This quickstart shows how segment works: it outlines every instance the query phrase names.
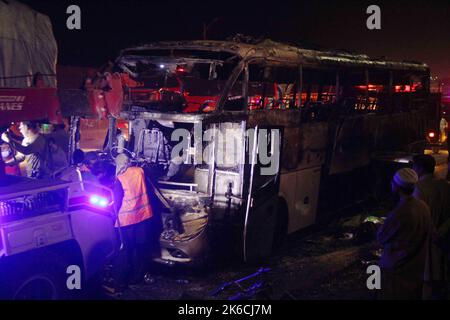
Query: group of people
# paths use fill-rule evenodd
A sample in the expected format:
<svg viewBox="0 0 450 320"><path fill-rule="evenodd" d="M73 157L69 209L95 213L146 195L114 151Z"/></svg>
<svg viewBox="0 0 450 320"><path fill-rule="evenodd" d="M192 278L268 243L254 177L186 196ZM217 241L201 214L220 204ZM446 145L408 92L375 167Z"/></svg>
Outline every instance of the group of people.
<svg viewBox="0 0 450 320"><path fill-rule="evenodd" d="M112 172L99 160L95 152L87 152L77 149L72 156L74 166L69 166L68 155L69 137L62 125L53 125L53 131L48 134L41 134L41 129L38 122L24 121L19 124L20 136L10 131L2 134L1 152L6 174L13 175L21 175L19 164L25 160L25 175L30 178L43 179L53 177L59 171L71 181L70 173L72 168L81 173L83 181L89 181L94 184L101 184L113 188L114 192L116 218L115 223L117 238L122 245L114 261L114 269L112 274L114 291L121 291L131 284L140 282L143 278L143 274L147 256L152 250L152 236L158 233L151 230L157 225L152 223L153 212L148 192L149 188L147 179L142 168L131 166L128 156L120 153L116 158L115 165L110 164L109 168Z"/></svg>
<svg viewBox="0 0 450 320"><path fill-rule="evenodd" d="M13 175L21 175L20 163L25 161L25 175L30 178L50 178L56 172L68 166L68 153L69 137L67 133L64 129L64 125L53 125L53 132L46 135L40 134L40 126L38 122L32 121L25 121L20 122L19 129L21 136L17 135L10 131L4 132L1 136L1 140L2 159L5 165L5 173Z"/></svg>
<svg viewBox="0 0 450 320"><path fill-rule="evenodd" d="M412 169L408 168L403 168L397 171L391 182L391 188L398 201L396 206L388 215L384 223L378 231L378 241L383 247L383 252L380 260L381 276L381 299L424 299L428 300L441 299L447 299L449 281L450 237L450 184L445 180L435 179L434 174L436 163L432 156L422 154L414 157Z"/></svg>
<svg viewBox="0 0 450 320"><path fill-rule="evenodd" d="M446 299L448 294L450 247L450 182L434 178L436 162L431 155L422 154L414 157L412 169L404 167L395 173L391 183L391 188L398 201L395 207L388 215L378 232L378 240L384 249L380 259L381 275L381 295L383 299ZM142 168L131 166L129 158L124 152L116 156L114 180L111 186L114 190L117 237L123 245L115 260L113 273L114 291L121 291L129 284L141 282L146 258L149 252L149 247L155 226L153 219L155 211L149 197L150 186ZM22 137L9 133L2 133L1 153L7 174L20 175L19 163L26 160L25 175L31 178L43 178L50 177L60 169L68 168L68 152L69 138L62 125L55 125L52 134L41 135L38 123L30 121L20 123L19 129ZM99 162L95 154L85 153L77 149L73 155L73 162L82 175L84 180L102 183L99 179L105 170L95 170Z"/></svg>

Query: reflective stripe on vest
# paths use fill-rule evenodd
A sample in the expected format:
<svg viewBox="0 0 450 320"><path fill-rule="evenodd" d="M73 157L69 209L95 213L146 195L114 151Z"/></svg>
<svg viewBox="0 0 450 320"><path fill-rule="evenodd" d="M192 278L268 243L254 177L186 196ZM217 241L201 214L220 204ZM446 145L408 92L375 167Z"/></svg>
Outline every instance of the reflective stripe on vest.
<svg viewBox="0 0 450 320"><path fill-rule="evenodd" d="M126 226L139 223L152 217L152 211L147 193L147 189L145 183L145 178L143 169L138 167L129 167L125 172L117 177L121 184L124 192L124 195L118 216L121 226Z"/></svg>

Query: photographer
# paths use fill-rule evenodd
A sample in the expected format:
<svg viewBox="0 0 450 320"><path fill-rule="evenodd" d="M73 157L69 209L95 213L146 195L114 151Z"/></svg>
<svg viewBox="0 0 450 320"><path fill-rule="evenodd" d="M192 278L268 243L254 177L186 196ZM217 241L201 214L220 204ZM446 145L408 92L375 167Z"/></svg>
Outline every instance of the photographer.
<svg viewBox="0 0 450 320"><path fill-rule="evenodd" d="M25 121L20 123L19 129L24 138L21 142L14 136L8 133L3 133L1 139L5 142L10 144L20 153L15 157L18 162L26 161L26 176L32 178L43 178L50 175L51 161L50 153L46 139L41 135L39 133L39 127L37 122L31 121Z"/></svg>

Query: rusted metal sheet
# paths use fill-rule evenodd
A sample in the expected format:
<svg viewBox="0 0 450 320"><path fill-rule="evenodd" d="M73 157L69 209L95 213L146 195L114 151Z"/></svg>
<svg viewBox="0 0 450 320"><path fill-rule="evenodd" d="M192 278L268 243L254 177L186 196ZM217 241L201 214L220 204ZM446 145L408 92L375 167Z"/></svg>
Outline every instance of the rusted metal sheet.
<svg viewBox="0 0 450 320"><path fill-rule="evenodd" d="M270 40L266 40L253 44L228 41L209 41L187 41L159 42L126 49L121 52L121 57L117 60L126 59L127 54L131 59L133 55L129 54L147 50L205 50L215 52L226 52L234 54L243 59L267 59L276 62L285 62L294 64L313 65L348 65L364 67L372 67L405 70L426 71L429 67L424 63L404 61L399 62L377 59L372 59L368 56L363 54L354 54L341 51L322 50L324 51L306 49Z"/></svg>
<svg viewBox="0 0 450 320"><path fill-rule="evenodd" d="M409 152L420 146L420 143L424 141L429 121L425 114L425 110L385 115L363 115L351 117L347 117L341 122L334 122L332 132L331 130L333 144L329 166L329 173L334 174L351 171L356 168L368 165L375 154L379 152L400 151L405 151Z"/></svg>
<svg viewBox="0 0 450 320"><path fill-rule="evenodd" d="M0 88L0 126L9 126L11 122L30 120L49 120L53 123L62 123L62 117L59 102L57 96L57 88Z"/></svg>
<svg viewBox="0 0 450 320"><path fill-rule="evenodd" d="M263 110L254 110L249 113L249 126L253 126L257 125L264 126L273 126L294 127L299 126L301 122L301 111L298 109L286 110L269 110L271 111Z"/></svg>
<svg viewBox="0 0 450 320"><path fill-rule="evenodd" d="M322 122L301 123L301 111L297 109L287 110L253 111L249 113L249 128L256 125L282 128L283 132L282 153L281 163L283 168L288 170L301 169L322 165L325 161L328 141L328 122Z"/></svg>
<svg viewBox="0 0 450 320"><path fill-rule="evenodd" d="M209 205L209 198L196 193L180 190L161 190L171 206L175 208L179 213L179 217L181 221L182 227L180 231L171 235L170 240L177 241L186 241L195 237L206 228L208 221L208 212L207 208Z"/></svg>

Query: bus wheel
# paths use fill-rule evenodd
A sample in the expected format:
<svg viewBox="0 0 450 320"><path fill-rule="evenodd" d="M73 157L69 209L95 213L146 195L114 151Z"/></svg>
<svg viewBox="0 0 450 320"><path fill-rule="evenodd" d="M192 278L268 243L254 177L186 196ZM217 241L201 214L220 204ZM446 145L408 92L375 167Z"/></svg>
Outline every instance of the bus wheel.
<svg viewBox="0 0 450 320"><path fill-rule="evenodd" d="M261 263L266 261L270 256L273 250L273 245L277 216L276 218L278 196L268 200L261 206L252 211L249 219L246 249L246 257L248 262L253 263Z"/></svg>
<svg viewBox="0 0 450 320"><path fill-rule="evenodd" d="M288 226L288 207L286 202L283 198L279 198L276 208L276 221L274 231L273 245L273 249L276 250L281 248L285 242L287 238Z"/></svg>

